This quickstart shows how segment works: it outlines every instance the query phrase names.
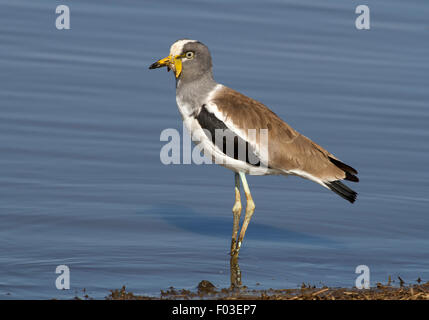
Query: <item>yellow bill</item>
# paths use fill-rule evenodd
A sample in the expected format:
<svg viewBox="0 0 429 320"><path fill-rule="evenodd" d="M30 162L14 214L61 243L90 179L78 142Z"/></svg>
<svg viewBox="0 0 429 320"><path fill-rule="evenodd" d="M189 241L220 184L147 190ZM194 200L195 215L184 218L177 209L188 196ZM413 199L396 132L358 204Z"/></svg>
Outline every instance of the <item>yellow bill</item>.
<svg viewBox="0 0 429 320"><path fill-rule="evenodd" d="M177 55L173 57L174 56L170 55L158 61L157 61L151 65L150 65L149 69L154 69L163 67L167 66L167 71L173 70L175 74L175 76L177 79L180 75L182 71L182 63L181 59L185 56L183 55Z"/></svg>

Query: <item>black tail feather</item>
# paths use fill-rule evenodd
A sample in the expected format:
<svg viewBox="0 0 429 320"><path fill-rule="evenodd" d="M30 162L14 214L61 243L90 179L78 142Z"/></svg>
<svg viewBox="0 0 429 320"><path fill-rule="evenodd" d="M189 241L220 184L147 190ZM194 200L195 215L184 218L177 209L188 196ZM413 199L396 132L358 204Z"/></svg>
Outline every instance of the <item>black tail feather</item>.
<svg viewBox="0 0 429 320"><path fill-rule="evenodd" d="M341 181L338 180L336 181L325 182L325 185L331 190L343 198L347 200L352 203L354 203L357 197L357 193L341 182Z"/></svg>

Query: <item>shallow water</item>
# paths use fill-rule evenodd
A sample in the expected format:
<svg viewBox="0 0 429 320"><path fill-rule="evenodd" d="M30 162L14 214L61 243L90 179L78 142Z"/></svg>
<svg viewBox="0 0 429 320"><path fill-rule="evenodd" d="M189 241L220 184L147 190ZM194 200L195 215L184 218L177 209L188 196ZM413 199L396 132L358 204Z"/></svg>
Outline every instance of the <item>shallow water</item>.
<svg viewBox="0 0 429 320"><path fill-rule="evenodd" d="M0 1L0 298L67 298L82 294L83 287L91 297L100 298L123 285L137 294L157 294L166 287L193 288L204 278L221 287L229 286L229 246L232 224L233 174L224 168L207 165L163 165L159 159L161 131L167 128L183 129L175 103L174 78L163 70L148 71L148 64L167 55L171 42L184 37L202 40L212 51L216 80L265 103L289 124L359 170L360 184L350 185L360 193L354 206L312 182L290 177L248 177L257 209L249 227L240 258L243 284L251 288L294 288L304 283L352 287L355 283L355 267L364 263L371 269L371 284L400 276L407 282L429 279L429 196L429 103L429 5L424 1L371 1L371 31L357 31L354 25L356 1L348 1L226 1L186 1L163 3L152 1L61 1L71 8L71 30L59 31L55 29L55 8L59 1L34 0ZM71 268L71 290L59 291L55 288L55 267L63 263Z"/></svg>

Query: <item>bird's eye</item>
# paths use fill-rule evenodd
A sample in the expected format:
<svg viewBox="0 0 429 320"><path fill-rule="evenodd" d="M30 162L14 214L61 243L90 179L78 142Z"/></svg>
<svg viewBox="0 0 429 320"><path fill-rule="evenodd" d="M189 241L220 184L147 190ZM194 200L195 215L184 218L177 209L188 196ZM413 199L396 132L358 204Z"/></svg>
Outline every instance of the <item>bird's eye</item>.
<svg viewBox="0 0 429 320"><path fill-rule="evenodd" d="M192 59L194 56L194 52L190 51L186 52L186 58L188 59Z"/></svg>

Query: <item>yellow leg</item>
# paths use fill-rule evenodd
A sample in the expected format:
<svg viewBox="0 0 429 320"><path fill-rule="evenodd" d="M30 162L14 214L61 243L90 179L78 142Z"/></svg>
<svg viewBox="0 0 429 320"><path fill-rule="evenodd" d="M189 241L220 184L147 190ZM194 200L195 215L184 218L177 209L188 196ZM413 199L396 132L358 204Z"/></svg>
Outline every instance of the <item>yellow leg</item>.
<svg viewBox="0 0 429 320"><path fill-rule="evenodd" d="M245 217L243 223L238 240L237 245L237 255L240 249L247 229L254 212L255 208L255 205L251 195L249 187L244 173L240 172L239 174L243 185L243 189L244 189L247 201L246 206L246 210Z"/></svg>
<svg viewBox="0 0 429 320"><path fill-rule="evenodd" d="M232 210L233 214L233 227L231 245L231 254L232 256L235 252L237 244L237 238L241 213L242 205L241 206L240 191L240 183L239 174L235 172L235 203Z"/></svg>

